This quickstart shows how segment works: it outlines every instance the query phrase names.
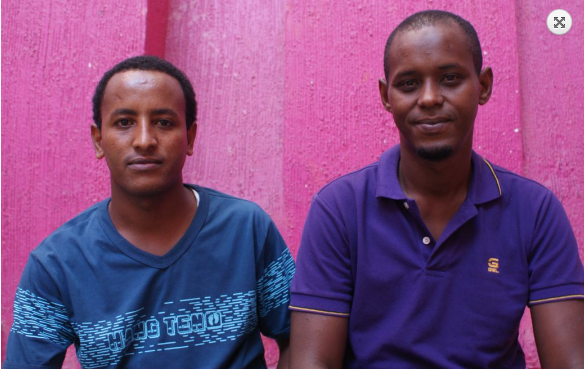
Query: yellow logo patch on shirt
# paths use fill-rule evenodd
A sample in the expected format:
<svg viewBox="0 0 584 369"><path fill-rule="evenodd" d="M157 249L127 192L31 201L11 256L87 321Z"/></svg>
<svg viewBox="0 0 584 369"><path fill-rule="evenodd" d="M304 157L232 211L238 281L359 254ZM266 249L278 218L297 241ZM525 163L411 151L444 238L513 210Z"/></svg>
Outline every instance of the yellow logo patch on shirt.
<svg viewBox="0 0 584 369"><path fill-rule="evenodd" d="M495 258L490 258L488 261L488 272L495 273L499 274L499 259Z"/></svg>

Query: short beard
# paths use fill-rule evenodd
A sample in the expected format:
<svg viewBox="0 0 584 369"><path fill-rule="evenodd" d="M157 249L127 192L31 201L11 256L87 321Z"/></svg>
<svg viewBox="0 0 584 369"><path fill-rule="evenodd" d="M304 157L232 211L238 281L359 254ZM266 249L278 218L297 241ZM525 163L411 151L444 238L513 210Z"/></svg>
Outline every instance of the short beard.
<svg viewBox="0 0 584 369"><path fill-rule="evenodd" d="M422 147L417 149L417 155L423 159L430 161L441 161L448 158L452 154L453 150L451 146L440 146L438 147L432 147L428 148Z"/></svg>

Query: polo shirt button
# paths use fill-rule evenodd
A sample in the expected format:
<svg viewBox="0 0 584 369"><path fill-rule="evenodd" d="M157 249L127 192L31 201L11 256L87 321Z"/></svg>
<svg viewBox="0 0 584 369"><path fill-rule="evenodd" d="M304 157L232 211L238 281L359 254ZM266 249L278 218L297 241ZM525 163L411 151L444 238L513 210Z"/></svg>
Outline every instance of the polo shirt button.
<svg viewBox="0 0 584 369"><path fill-rule="evenodd" d="M409 204L406 202L404 202L404 207L407 209L409 209Z"/></svg>
<svg viewBox="0 0 584 369"><path fill-rule="evenodd" d="M430 243L431 241L429 237L424 237L423 240L422 240L425 245L431 244Z"/></svg>

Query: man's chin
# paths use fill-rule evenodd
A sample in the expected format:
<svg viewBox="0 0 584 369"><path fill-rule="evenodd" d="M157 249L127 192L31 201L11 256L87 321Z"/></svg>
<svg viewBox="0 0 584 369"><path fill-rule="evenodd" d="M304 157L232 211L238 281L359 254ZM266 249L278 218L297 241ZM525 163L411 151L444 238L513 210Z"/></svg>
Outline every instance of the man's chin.
<svg viewBox="0 0 584 369"><path fill-rule="evenodd" d="M421 147L417 149L417 155L425 160L438 162L444 160L448 158L452 155L453 150L451 146L438 146L436 147Z"/></svg>
<svg viewBox="0 0 584 369"><path fill-rule="evenodd" d="M126 195L131 197L142 198L155 197L160 195L168 186L164 187L160 183L152 181L136 181L136 182L128 184L124 186L118 186L119 190Z"/></svg>

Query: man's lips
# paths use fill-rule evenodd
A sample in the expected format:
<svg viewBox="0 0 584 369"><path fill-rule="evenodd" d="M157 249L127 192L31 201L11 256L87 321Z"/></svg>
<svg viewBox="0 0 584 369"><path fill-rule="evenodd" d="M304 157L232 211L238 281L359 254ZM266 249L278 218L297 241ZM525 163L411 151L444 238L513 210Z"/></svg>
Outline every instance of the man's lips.
<svg viewBox="0 0 584 369"><path fill-rule="evenodd" d="M138 170L146 170L155 168L162 164L162 160L161 160L157 158L149 158L140 157L136 158L131 158L127 163L128 167Z"/></svg>
<svg viewBox="0 0 584 369"><path fill-rule="evenodd" d="M449 121L451 120L447 117L434 117L430 118L426 118L416 119L414 120L414 124L433 125L450 122Z"/></svg>
<svg viewBox="0 0 584 369"><path fill-rule="evenodd" d="M429 118L426 118L414 120L414 125L421 129L424 133L431 134L437 134L441 133L445 130L447 126L450 121L450 119L446 117L433 117Z"/></svg>

